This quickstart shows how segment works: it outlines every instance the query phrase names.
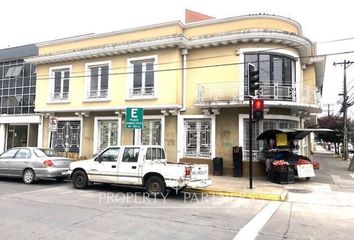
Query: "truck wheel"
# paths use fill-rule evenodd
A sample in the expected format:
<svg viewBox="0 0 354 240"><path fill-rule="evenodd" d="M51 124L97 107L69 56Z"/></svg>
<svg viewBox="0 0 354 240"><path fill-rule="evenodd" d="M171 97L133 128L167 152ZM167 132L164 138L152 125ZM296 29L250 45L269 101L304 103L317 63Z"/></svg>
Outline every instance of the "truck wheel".
<svg viewBox="0 0 354 240"><path fill-rule="evenodd" d="M152 176L148 178L145 184L146 191L148 192L150 197L162 197L166 192L166 186L164 181L161 177L157 176Z"/></svg>
<svg viewBox="0 0 354 240"><path fill-rule="evenodd" d="M88 179L86 173L82 170L79 170L75 171L72 177L73 185L75 188L79 189L83 189L87 188L88 184Z"/></svg>

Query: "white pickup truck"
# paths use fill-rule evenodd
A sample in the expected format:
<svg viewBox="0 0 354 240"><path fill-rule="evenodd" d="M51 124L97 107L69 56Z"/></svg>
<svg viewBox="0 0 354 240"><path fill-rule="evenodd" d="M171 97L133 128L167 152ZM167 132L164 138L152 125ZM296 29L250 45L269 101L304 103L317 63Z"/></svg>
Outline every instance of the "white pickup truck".
<svg viewBox="0 0 354 240"><path fill-rule="evenodd" d="M169 163L167 161L164 148L160 146L147 145L141 146L112 146L105 149L94 158L89 160L76 161L71 163L69 173L71 175L74 188L83 189L87 187L89 183L103 183L129 185L141 186L145 187L146 191L152 196L161 196L165 194L168 189L180 190L186 187L193 188L200 188L209 186L212 180L208 178L208 165L204 164L199 164L191 165L187 164Z"/></svg>

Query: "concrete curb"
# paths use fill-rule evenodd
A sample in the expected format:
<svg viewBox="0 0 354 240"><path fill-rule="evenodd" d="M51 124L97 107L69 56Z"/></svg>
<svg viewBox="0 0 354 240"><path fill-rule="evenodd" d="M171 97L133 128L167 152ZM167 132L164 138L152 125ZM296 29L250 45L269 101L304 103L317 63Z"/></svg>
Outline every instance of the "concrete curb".
<svg viewBox="0 0 354 240"><path fill-rule="evenodd" d="M233 197L245 198L263 200L276 201L280 201L284 202L287 200L288 192L284 190L281 194L267 193L256 192L248 191L231 191L216 189L194 189L188 188L184 191L188 192L197 193L206 193L212 195L218 196Z"/></svg>

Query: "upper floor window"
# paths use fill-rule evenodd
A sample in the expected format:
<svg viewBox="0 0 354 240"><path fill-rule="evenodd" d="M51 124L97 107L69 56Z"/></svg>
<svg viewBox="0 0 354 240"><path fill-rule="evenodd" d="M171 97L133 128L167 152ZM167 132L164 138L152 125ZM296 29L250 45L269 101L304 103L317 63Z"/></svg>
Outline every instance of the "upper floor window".
<svg viewBox="0 0 354 240"><path fill-rule="evenodd" d="M91 63L86 65L86 67L88 74L88 78L86 82L87 86L86 98L90 100L91 99L106 99L108 96L108 88L109 74L110 62L103 62L99 63Z"/></svg>
<svg viewBox="0 0 354 240"><path fill-rule="evenodd" d="M130 86L129 93L129 97L150 97L155 95L155 58L145 58L147 59L131 60L129 61L132 68L132 80Z"/></svg>
<svg viewBox="0 0 354 240"><path fill-rule="evenodd" d="M51 69L52 83L52 88L50 94L50 101L64 101L68 100L69 96L70 75L70 68L68 67L62 67L64 68L59 68Z"/></svg>
<svg viewBox="0 0 354 240"><path fill-rule="evenodd" d="M34 113L35 96L36 86L36 66L32 64L28 63L24 63L23 59L13 61L3 62L0 63L0 114L30 114Z"/></svg>
<svg viewBox="0 0 354 240"><path fill-rule="evenodd" d="M292 58L287 56L281 55L272 54L264 53L246 53L244 61L245 85L245 93L247 94L248 63L253 64L259 71L260 86L261 95L266 98L272 98L276 99L283 98L292 98L294 93L293 84L296 80L295 71L296 73L295 63L296 61Z"/></svg>

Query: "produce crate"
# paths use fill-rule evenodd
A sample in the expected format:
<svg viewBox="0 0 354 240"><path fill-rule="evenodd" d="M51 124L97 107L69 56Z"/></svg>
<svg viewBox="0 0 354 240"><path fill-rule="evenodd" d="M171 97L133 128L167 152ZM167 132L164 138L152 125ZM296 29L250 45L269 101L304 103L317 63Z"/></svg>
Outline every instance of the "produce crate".
<svg viewBox="0 0 354 240"><path fill-rule="evenodd" d="M271 173L271 181L275 183L282 184L294 183L295 179L295 173L294 168L290 166L285 165L283 166L272 166Z"/></svg>

